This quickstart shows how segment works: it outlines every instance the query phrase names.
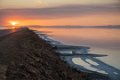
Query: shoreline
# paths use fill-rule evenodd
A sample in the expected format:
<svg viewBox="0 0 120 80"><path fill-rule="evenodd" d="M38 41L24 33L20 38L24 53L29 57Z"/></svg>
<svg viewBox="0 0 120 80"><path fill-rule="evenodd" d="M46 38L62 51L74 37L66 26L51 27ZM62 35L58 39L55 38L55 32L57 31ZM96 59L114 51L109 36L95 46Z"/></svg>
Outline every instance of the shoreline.
<svg viewBox="0 0 120 80"><path fill-rule="evenodd" d="M3 80L34 80L32 79L36 80L40 79L45 80L66 80L76 80L83 79L87 80L87 79L91 80L94 79L111 80L106 76L101 74L89 73L79 72L74 69L70 68L67 64L60 60L59 56L57 55L49 44L41 39L39 39L38 35L36 35L33 31L28 29L29 28L25 28L23 29L15 31L17 32L11 33L2 37L0 37L0 54L2 55L0 59L0 68L2 67L6 70L3 71L4 76L2 76ZM4 64L6 67L3 66Z"/></svg>
<svg viewBox="0 0 120 80"><path fill-rule="evenodd" d="M53 40L49 38L46 38L48 37L44 34L45 35L40 35L42 34L38 31L35 31L35 32L39 37L48 42L48 44L51 44L53 46L58 46L56 47L61 48L59 49L63 51L66 50L70 52L66 53L66 52L61 54L61 52L59 53L59 51L56 51L60 54L60 56L64 55L62 56L64 56L63 58L61 57L62 60L72 67L73 68L78 69L76 70L86 72L91 73L89 72L93 73L91 72L95 73L93 72L97 73L95 72L101 73L107 75L109 75L112 79L113 80L119 80L120 78L119 73L120 75L120 70L112 66L111 66L108 64L104 62L89 55L88 55L88 51L84 51L82 55L79 57L71 55L70 51L73 51L74 50L76 46L73 46L69 45L65 46L67 45L61 43L61 42L54 40ZM89 68L85 68L87 67L82 65L83 64L75 64L72 60L73 58L77 58L76 57L81 59L81 61L82 61L88 65L91 66L90 68L94 68L94 70L90 70ZM86 48L90 49L88 48L90 47L81 46L79 47L78 45L77 48L78 46L80 50L81 47ZM89 60L92 61L98 65L93 64L87 60ZM104 56L108 56L106 55L101 55L101 57ZM81 54L75 54L79 56ZM83 54L86 53L87 53L87 54ZM67 47L68 46L70 47ZM86 56L83 56L84 55Z"/></svg>

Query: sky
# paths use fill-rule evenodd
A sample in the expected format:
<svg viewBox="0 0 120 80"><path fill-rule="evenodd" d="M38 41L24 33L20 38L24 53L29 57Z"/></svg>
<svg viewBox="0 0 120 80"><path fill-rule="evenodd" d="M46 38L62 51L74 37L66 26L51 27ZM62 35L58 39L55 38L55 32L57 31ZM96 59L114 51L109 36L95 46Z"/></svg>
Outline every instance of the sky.
<svg viewBox="0 0 120 80"><path fill-rule="evenodd" d="M120 25L120 0L0 0L0 25L9 25L10 20L11 21L15 21L19 22L19 25L41 25L45 26L60 25L73 25L90 26L108 25Z"/></svg>

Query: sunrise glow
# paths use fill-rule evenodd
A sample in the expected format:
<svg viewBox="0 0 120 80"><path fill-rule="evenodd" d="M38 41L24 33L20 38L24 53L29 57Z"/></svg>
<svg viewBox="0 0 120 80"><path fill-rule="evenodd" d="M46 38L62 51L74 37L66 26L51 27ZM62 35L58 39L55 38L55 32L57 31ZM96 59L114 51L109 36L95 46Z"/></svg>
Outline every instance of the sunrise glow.
<svg viewBox="0 0 120 80"><path fill-rule="evenodd" d="M19 23L18 21L9 21L9 25L10 24L12 29L16 29Z"/></svg>
<svg viewBox="0 0 120 80"><path fill-rule="evenodd" d="M16 21L12 21L9 23L13 26L15 26L20 23Z"/></svg>

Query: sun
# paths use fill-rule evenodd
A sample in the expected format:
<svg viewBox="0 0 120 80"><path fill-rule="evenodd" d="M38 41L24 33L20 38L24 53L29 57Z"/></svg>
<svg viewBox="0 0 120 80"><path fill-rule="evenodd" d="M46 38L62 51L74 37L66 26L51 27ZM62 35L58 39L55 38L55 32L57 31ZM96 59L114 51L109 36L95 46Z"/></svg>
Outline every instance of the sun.
<svg viewBox="0 0 120 80"><path fill-rule="evenodd" d="M12 25L12 29L16 29L17 25L18 27L19 22L17 21L12 21L8 22Z"/></svg>
<svg viewBox="0 0 120 80"><path fill-rule="evenodd" d="M19 23L15 21L12 21L9 23L13 26L15 26Z"/></svg>

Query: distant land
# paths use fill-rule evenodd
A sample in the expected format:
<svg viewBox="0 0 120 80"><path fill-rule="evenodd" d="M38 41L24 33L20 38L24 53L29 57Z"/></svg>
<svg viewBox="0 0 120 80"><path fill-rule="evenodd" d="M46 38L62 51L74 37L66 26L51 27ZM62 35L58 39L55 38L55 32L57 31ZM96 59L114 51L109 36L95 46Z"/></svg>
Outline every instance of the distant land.
<svg viewBox="0 0 120 80"><path fill-rule="evenodd" d="M120 29L120 25L113 25L99 26L82 26L70 25L56 26L47 26L33 25L26 25L21 27L26 27L27 26L31 28L68 28L66 29L75 28L93 28L104 29L102 28L107 29ZM10 26L4 26L6 27L0 26L0 29L5 29L9 27Z"/></svg>
<svg viewBox="0 0 120 80"><path fill-rule="evenodd" d="M41 26L35 25L31 25L28 27L39 28L101 28L114 29L120 29L120 25L114 25L102 26L73 26L75 25L71 26L73 25L60 26Z"/></svg>

